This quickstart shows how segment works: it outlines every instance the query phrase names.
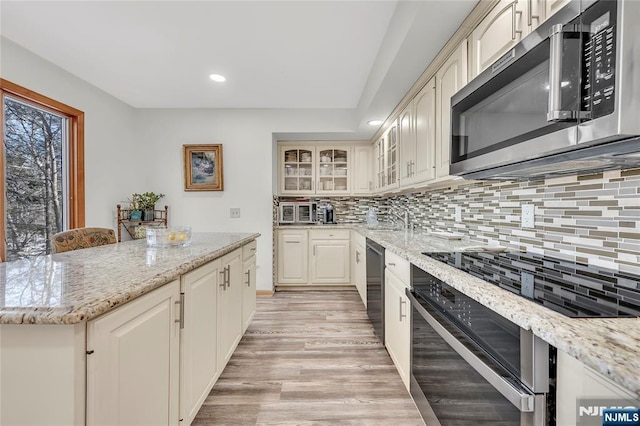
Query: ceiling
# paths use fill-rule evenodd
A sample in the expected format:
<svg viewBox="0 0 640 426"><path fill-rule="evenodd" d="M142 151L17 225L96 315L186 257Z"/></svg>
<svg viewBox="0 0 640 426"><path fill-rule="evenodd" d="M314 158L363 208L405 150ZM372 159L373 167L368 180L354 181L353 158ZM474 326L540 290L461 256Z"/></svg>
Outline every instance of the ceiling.
<svg viewBox="0 0 640 426"><path fill-rule="evenodd" d="M383 0L195 1L55 1L0 1L1 35L137 108L297 108L342 109L354 116L354 134L338 136L352 139L370 137L376 129L366 125L367 120L387 117L475 5L478 0ZM227 82L215 83L207 77L213 72L226 76Z"/></svg>

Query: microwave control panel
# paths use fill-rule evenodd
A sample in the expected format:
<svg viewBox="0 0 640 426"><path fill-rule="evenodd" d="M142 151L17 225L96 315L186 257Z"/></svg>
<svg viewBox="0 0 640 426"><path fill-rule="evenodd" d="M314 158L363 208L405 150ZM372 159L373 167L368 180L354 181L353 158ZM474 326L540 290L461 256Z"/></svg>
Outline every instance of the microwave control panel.
<svg viewBox="0 0 640 426"><path fill-rule="evenodd" d="M616 36L616 2L598 2L582 14L583 26L589 29L583 52L583 110L591 112L590 118L594 119L614 113L615 103Z"/></svg>

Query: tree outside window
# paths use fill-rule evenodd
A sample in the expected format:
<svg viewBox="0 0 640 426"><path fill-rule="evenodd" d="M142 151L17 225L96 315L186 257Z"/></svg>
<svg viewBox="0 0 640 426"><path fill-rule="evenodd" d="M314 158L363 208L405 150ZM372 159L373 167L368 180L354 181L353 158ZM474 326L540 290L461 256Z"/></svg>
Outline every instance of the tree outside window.
<svg viewBox="0 0 640 426"><path fill-rule="evenodd" d="M20 87L2 80L3 97L4 167L3 184L5 196L3 202L4 226L3 230L5 243L3 260L11 261L26 257L50 254L50 238L56 233L70 228L84 226L84 198L82 132L83 116L81 112L29 91L24 92L28 97L21 97Z"/></svg>

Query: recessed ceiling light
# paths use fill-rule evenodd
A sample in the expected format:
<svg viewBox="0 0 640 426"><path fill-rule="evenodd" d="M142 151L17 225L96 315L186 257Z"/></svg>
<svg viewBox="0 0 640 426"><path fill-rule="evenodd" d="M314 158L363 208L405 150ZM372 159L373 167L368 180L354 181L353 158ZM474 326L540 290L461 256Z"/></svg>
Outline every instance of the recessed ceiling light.
<svg viewBox="0 0 640 426"><path fill-rule="evenodd" d="M374 126L381 125L383 122L383 120L370 120L369 122L368 120L368 124Z"/></svg>
<svg viewBox="0 0 640 426"><path fill-rule="evenodd" d="M226 81L226 78L223 76L219 74L210 74L210 79L216 82L222 82Z"/></svg>

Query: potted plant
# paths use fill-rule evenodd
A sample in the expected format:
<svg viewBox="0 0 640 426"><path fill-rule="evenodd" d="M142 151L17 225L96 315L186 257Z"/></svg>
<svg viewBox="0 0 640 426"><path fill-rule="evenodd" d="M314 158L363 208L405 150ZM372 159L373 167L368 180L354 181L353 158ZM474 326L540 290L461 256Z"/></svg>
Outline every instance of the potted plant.
<svg viewBox="0 0 640 426"><path fill-rule="evenodd" d="M130 199L128 200L130 205L131 210L129 214L129 219L132 220L141 220L142 218L142 213L143 213L140 207L140 203L139 194L135 193L134 193Z"/></svg>
<svg viewBox="0 0 640 426"><path fill-rule="evenodd" d="M160 198L164 197L164 193L157 194L153 192L144 192L146 193L138 194L136 193L132 196L138 200L138 205L139 209L143 211L143 221L153 221L155 217L155 205Z"/></svg>

